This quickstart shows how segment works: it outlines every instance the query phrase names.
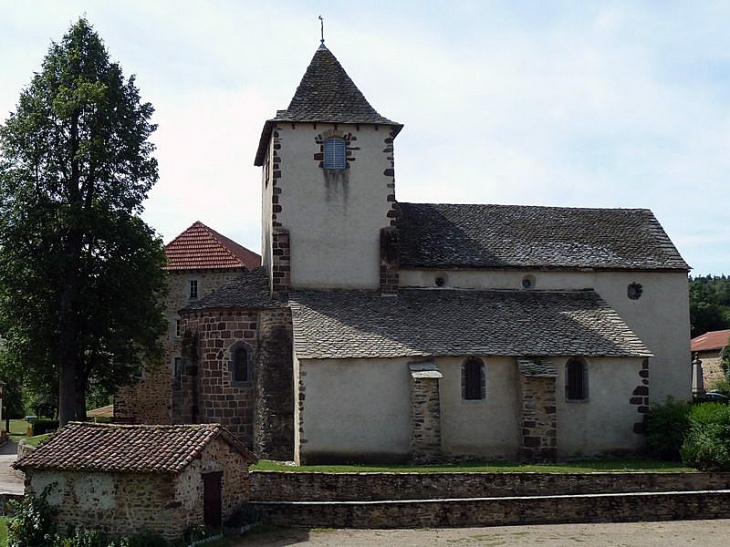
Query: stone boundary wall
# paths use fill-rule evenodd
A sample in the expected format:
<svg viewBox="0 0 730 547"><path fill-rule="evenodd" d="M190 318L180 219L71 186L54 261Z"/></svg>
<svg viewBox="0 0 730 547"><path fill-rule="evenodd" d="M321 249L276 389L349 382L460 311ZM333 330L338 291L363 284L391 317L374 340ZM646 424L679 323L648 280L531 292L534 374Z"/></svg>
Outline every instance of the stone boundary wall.
<svg viewBox="0 0 730 547"><path fill-rule="evenodd" d="M258 502L295 501L320 501L324 502L343 501L415 500L466 498L627 493L715 490L730 489L730 473L589 473L585 474L539 473L315 473L252 471L250 475L251 500Z"/></svg>
<svg viewBox="0 0 730 547"><path fill-rule="evenodd" d="M727 508L730 503L730 490L722 491L585 495L581 496L545 496L405 501L353 502L290 502L252 503L253 507L259 512L262 522L270 525L345 528L392 528L486 526L604 522L623 522L657 520L702 519L727 518Z"/></svg>

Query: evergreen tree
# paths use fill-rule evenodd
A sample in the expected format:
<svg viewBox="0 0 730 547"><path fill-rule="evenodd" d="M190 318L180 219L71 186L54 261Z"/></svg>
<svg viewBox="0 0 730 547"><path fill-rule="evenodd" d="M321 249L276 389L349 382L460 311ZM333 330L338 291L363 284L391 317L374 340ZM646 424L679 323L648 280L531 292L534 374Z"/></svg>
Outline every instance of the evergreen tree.
<svg viewBox="0 0 730 547"><path fill-rule="evenodd" d="M150 136L156 128L150 121L154 108L141 100L133 77L126 80L119 65L112 62L102 41L85 19L77 21L59 43L52 43L41 69L21 93L19 103L0 130L0 331L6 339L9 360L31 386L57 384L60 422L85 418L85 393L90 380L111 390L130 382L146 362L150 367L162 356L159 338L166 328L161 297L166 286L162 240L140 218L143 200L159 176Z"/></svg>

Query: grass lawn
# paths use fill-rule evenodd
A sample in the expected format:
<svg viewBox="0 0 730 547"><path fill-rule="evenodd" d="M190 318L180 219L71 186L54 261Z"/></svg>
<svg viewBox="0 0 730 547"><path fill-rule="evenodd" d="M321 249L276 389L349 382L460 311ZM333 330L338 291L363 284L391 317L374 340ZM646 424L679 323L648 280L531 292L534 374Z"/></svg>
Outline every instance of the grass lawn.
<svg viewBox="0 0 730 547"><path fill-rule="evenodd" d="M518 472L563 473L618 472L691 472L696 470L674 462L668 462L645 458L632 457L632 458L598 459L556 464L523 464L507 462L469 462L457 464L413 466L403 465L334 465L292 466L269 460L260 460L251 470L259 470L289 472L368 473L421 473L450 472L499 473Z"/></svg>
<svg viewBox="0 0 730 547"><path fill-rule="evenodd" d="M27 434L27 430L30 425L26 420L22 419L10 419L10 428L9 432L10 440L17 442L21 438L25 438ZM3 426L4 429L4 423Z"/></svg>
<svg viewBox="0 0 730 547"><path fill-rule="evenodd" d="M7 544L7 517L0 517L0 547L5 547Z"/></svg>

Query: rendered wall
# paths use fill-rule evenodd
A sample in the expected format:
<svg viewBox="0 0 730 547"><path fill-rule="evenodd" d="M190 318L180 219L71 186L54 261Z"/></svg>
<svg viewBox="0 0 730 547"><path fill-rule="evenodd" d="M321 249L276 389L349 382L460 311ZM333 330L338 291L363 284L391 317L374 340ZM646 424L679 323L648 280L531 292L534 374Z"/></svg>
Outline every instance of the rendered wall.
<svg viewBox="0 0 730 547"><path fill-rule="evenodd" d="M650 398L654 402L660 402L670 395L677 399L688 400L691 396L691 372L689 342L689 298L686 272L626 272L622 271L600 272L564 272L529 270L452 271L426 270L400 270L400 287L435 287L435 277L446 277L445 288L502 289L521 289L523 276L532 275L535 279L534 290L577 289L593 288L612 307L647 346L654 355L650 360L651 378ZM628 299L627 288L630 283L639 283L643 289L641 297L637 300Z"/></svg>
<svg viewBox="0 0 730 547"><path fill-rule="evenodd" d="M298 390L298 404L295 408L295 461L302 464L320 461L375 461L402 460L408 457L410 434L410 407L409 387L410 375L406 359L379 360L353 359L349 360L296 360L295 386Z"/></svg>
<svg viewBox="0 0 730 547"><path fill-rule="evenodd" d="M493 458L516 459L520 444L520 411L518 371L513 357L481 357L485 367L486 396L484 400L462 400L461 369L464 358L439 358L435 360L443 376L440 387L442 420L442 449L445 454L459 456L486 456Z"/></svg>
<svg viewBox="0 0 730 547"><path fill-rule="evenodd" d="M270 256L272 226L289 230L291 238L291 278L293 288L379 288L380 261L379 246L380 228L390 225L394 214L392 208L395 201L393 175L393 157L391 129L387 126L312 124L282 124L273 131L268 158L277 160L268 185L264 173L263 236L264 264L276 258ZM348 169L338 171L321 169L322 140L332 134L345 137L348 142Z"/></svg>
<svg viewBox="0 0 730 547"><path fill-rule="evenodd" d="M567 359L554 360L558 376L556 380L557 424L557 446L559 459L568 459L572 457L590 456L605 453L635 452L643 448L645 440L644 436L635 432L634 425L642 421L643 413L638 411L642 405L632 404L632 399L638 398L634 394L641 385L642 359L585 358L588 372L588 399L580 402L567 402L565 395L565 366Z"/></svg>

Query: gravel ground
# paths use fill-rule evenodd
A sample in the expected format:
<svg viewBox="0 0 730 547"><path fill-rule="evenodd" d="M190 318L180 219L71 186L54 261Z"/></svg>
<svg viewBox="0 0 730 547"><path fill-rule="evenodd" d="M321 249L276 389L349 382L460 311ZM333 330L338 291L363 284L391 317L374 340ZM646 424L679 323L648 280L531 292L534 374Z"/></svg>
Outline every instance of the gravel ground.
<svg viewBox="0 0 730 547"><path fill-rule="evenodd" d="M606 524L579 524L474 528L403 530L303 529L279 529L263 530L247 535L237 544L241 547L273 547L296 546L345 547L380 545L404 547L418 547L431 545L460 547L479 546L495 547L506 546L527 546L562 547L582 544L587 547L682 547L695 545L705 547L727 547L730 543L730 519L723 520L653 522Z"/></svg>

